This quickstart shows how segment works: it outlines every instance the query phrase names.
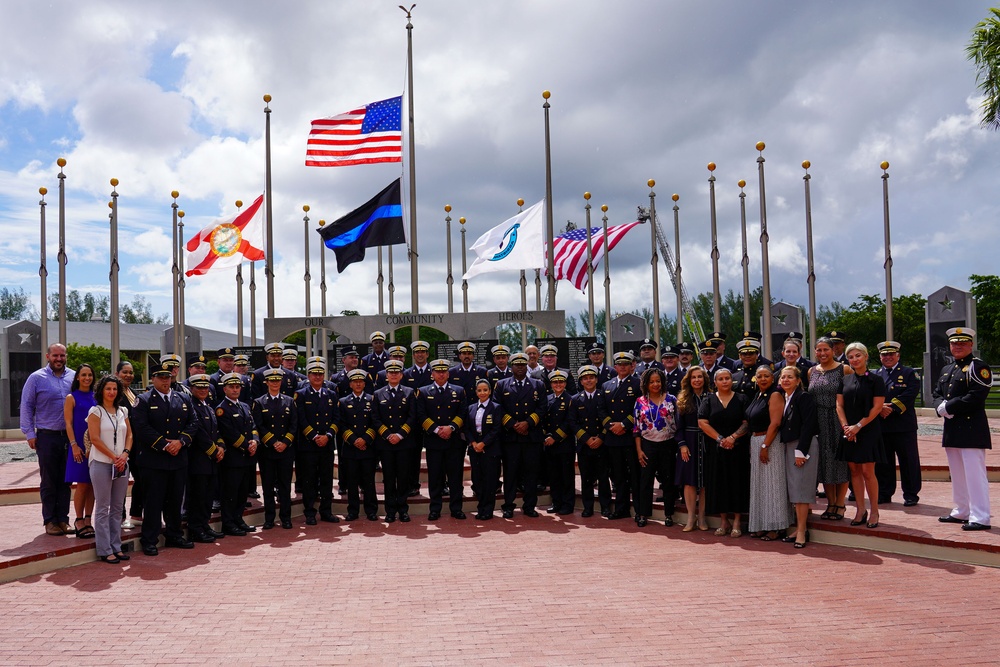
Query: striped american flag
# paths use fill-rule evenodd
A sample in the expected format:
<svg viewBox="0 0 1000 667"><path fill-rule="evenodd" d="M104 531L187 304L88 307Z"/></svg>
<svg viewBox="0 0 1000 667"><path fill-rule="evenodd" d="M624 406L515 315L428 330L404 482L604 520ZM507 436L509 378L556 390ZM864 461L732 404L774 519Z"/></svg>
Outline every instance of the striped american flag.
<svg viewBox="0 0 1000 667"><path fill-rule="evenodd" d="M570 280L581 292L586 290L588 280L587 265L587 228L575 229L554 238L554 266L556 278ZM602 227L592 227L591 232L591 241L593 257L593 265L596 269L604 254L604 236ZM608 227L608 252L633 228L641 223L637 222Z"/></svg>
<svg viewBox="0 0 1000 667"><path fill-rule="evenodd" d="M305 166L327 167L386 162L402 162L401 117L402 96L371 103L348 112L331 117L313 120L308 139Z"/></svg>

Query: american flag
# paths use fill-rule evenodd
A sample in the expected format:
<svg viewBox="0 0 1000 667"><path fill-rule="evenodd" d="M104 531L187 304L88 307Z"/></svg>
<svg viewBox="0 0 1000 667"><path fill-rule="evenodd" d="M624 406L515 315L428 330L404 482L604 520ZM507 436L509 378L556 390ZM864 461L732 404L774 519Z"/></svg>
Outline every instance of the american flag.
<svg viewBox="0 0 1000 667"><path fill-rule="evenodd" d="M554 265L556 279L570 280L581 292L586 289L588 280L587 263L587 228L575 229L554 238ZM604 236L602 227L592 227L591 232L591 242L593 257L593 266L596 268L603 257L604 249ZM608 227L608 245L609 251L633 228L641 223L637 222Z"/></svg>
<svg viewBox="0 0 1000 667"><path fill-rule="evenodd" d="M375 102L336 116L314 120L308 137L305 165L324 167L402 161L401 120L402 96Z"/></svg>

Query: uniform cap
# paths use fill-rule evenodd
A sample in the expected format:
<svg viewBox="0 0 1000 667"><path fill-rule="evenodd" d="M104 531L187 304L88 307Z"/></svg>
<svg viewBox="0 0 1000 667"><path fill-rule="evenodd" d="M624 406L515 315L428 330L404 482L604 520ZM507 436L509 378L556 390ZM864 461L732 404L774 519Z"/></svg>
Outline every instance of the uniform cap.
<svg viewBox="0 0 1000 667"><path fill-rule="evenodd" d="M529 360L527 354L522 352L518 352L511 355L509 361L510 365L523 364L527 365Z"/></svg>
<svg viewBox="0 0 1000 667"><path fill-rule="evenodd" d="M386 337L385 333L378 331L374 331L370 336L370 342L374 342L378 340L385 341Z"/></svg>
<svg viewBox="0 0 1000 667"><path fill-rule="evenodd" d="M949 342L972 342L976 332L973 329L965 327L958 327L947 330L946 334L948 338Z"/></svg>
<svg viewBox="0 0 1000 667"><path fill-rule="evenodd" d="M709 340L714 341L716 344L725 342L727 337L725 333L717 331L709 335Z"/></svg>
<svg viewBox="0 0 1000 667"><path fill-rule="evenodd" d="M639 346L640 350L646 348L651 348L655 349L657 347L655 342L652 340L646 337Z"/></svg>
<svg viewBox="0 0 1000 667"><path fill-rule="evenodd" d="M892 353L899 352L901 345L896 341L885 341L878 343L877 348L880 354L888 353Z"/></svg>
<svg viewBox="0 0 1000 667"><path fill-rule="evenodd" d="M155 377L158 376L171 376L171 365L166 362L161 362L160 366L155 368L151 372L151 376Z"/></svg>
<svg viewBox="0 0 1000 667"><path fill-rule="evenodd" d="M235 355L232 348L228 347L220 348L217 353L217 358L221 359L224 358L234 358Z"/></svg>
<svg viewBox="0 0 1000 667"><path fill-rule="evenodd" d="M599 376L599 372L596 366L591 365L587 365L581 366L578 370L577 377L581 379L588 375Z"/></svg>
<svg viewBox="0 0 1000 667"><path fill-rule="evenodd" d="M786 336L786 340L795 340L801 343L804 338L804 333L796 331L790 331Z"/></svg>
<svg viewBox="0 0 1000 667"><path fill-rule="evenodd" d="M265 345L264 350L266 354L276 353L283 353L285 347L280 343L275 343L277 342Z"/></svg>
<svg viewBox="0 0 1000 667"><path fill-rule="evenodd" d="M472 342L468 341L464 341L459 344L457 348L457 352L470 352L475 353L476 347Z"/></svg>
<svg viewBox="0 0 1000 667"><path fill-rule="evenodd" d="M504 355L510 355L510 348L505 345L499 344L491 347L491 353L493 356Z"/></svg>
<svg viewBox="0 0 1000 667"><path fill-rule="evenodd" d="M239 354L234 356L234 365L249 365L249 355Z"/></svg>
<svg viewBox="0 0 1000 667"><path fill-rule="evenodd" d="M161 366L166 368L179 367L181 363L181 359L179 355L175 354L166 354L161 356L160 361Z"/></svg>
<svg viewBox="0 0 1000 667"><path fill-rule="evenodd" d="M313 363L308 363L306 367L307 373L316 373L321 374L325 376L326 372L326 368L325 364L320 363L316 362L311 362Z"/></svg>
<svg viewBox="0 0 1000 667"><path fill-rule="evenodd" d="M763 337L761 333L757 331L749 330L743 332L743 339L749 339L757 341L758 343L762 342Z"/></svg>
<svg viewBox="0 0 1000 667"><path fill-rule="evenodd" d="M828 332L825 336L833 342L839 342L841 343L846 342L846 334L842 331L836 330Z"/></svg>
<svg viewBox="0 0 1000 667"><path fill-rule="evenodd" d="M360 369L354 369L347 373L349 381L360 380L366 381L368 379L368 375L367 371Z"/></svg>
<svg viewBox="0 0 1000 667"><path fill-rule="evenodd" d="M440 359L436 359L429 364L432 371L449 371L451 366L449 360Z"/></svg>
<svg viewBox="0 0 1000 667"><path fill-rule="evenodd" d="M411 342L410 349L413 351L429 351L429 343L425 341L421 340Z"/></svg>
<svg viewBox="0 0 1000 667"><path fill-rule="evenodd" d="M207 388L211 386L210 376L206 374L194 374L189 377L189 383L192 387L203 388Z"/></svg>
<svg viewBox="0 0 1000 667"><path fill-rule="evenodd" d="M546 344L541 347L539 351L540 356L549 355L558 355L558 349L555 345L551 344Z"/></svg>
<svg viewBox="0 0 1000 667"><path fill-rule="evenodd" d="M239 373L229 373L222 376L220 380L222 385L243 385L243 380Z"/></svg>
<svg viewBox="0 0 1000 667"><path fill-rule="evenodd" d="M384 363L384 370L388 372L392 371L401 372L404 370L404 365L401 361L395 360L390 360Z"/></svg>
<svg viewBox="0 0 1000 667"><path fill-rule="evenodd" d="M356 356L360 356L356 345L345 346L342 350L342 356L349 356L351 355Z"/></svg>
<svg viewBox="0 0 1000 667"><path fill-rule="evenodd" d="M739 353L748 352L760 352L760 342L751 338L746 338L737 343L737 349Z"/></svg>
<svg viewBox="0 0 1000 667"><path fill-rule="evenodd" d="M679 346L668 346L663 349L661 355L661 359L665 357L674 357L679 356Z"/></svg>
<svg viewBox="0 0 1000 667"><path fill-rule="evenodd" d="M695 350L695 347L693 343L689 341L681 341L677 346L678 352L681 353L687 352L693 354Z"/></svg>
<svg viewBox="0 0 1000 667"><path fill-rule="evenodd" d="M283 349L282 356L283 359L296 359L297 361L298 355L298 351L293 347Z"/></svg>
<svg viewBox="0 0 1000 667"><path fill-rule="evenodd" d="M400 345L396 345L388 348L388 353L390 356L397 355L405 357L407 350L405 346Z"/></svg>
<svg viewBox="0 0 1000 667"><path fill-rule="evenodd" d="M326 367L327 363L326 357L321 356L309 356L306 361L307 365L320 364Z"/></svg>
<svg viewBox="0 0 1000 667"><path fill-rule="evenodd" d="M549 382L553 382L558 381L566 382L568 378L567 372L560 370L555 370L550 372L548 376Z"/></svg>
<svg viewBox="0 0 1000 667"><path fill-rule="evenodd" d="M199 366L203 367L207 366L206 361L204 356L199 354L200 355L192 355L188 357L188 366Z"/></svg>
<svg viewBox="0 0 1000 667"><path fill-rule="evenodd" d="M587 351L588 355L595 352L604 353L605 349L603 345L595 340L589 347Z"/></svg>
<svg viewBox="0 0 1000 667"><path fill-rule="evenodd" d="M701 343L699 347L700 352L717 352L717 346L718 342L712 338Z"/></svg>
<svg viewBox="0 0 1000 667"><path fill-rule="evenodd" d="M263 372L263 376L265 381L275 378L282 380L285 374L284 370L279 368L269 368Z"/></svg>
<svg viewBox="0 0 1000 667"><path fill-rule="evenodd" d="M631 352L625 351L614 353L613 358L614 364L623 363L634 363L634 356Z"/></svg>

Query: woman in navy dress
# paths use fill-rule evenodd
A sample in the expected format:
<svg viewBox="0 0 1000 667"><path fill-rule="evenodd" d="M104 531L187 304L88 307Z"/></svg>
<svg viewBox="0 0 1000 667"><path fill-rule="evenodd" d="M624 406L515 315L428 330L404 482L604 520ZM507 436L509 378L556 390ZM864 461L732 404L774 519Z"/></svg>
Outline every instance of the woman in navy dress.
<svg viewBox="0 0 1000 667"><path fill-rule="evenodd" d="M725 368L719 368L713 377L717 392L708 395L699 408L699 425L706 437L706 467L709 476L706 481L707 509L708 513L719 513L721 520L720 526L715 534L721 536L728 533L732 538L742 536L741 518L749 512L750 498L750 472L748 428L745 412L747 401L746 396L733 391L732 372Z"/></svg>
<svg viewBox="0 0 1000 667"><path fill-rule="evenodd" d="M94 538L95 532L90 521L95 501L89 471L88 459L85 450L84 436L87 430L87 416L90 410L96 403L93 393L95 374L91 365L84 363L79 366L64 404L64 415L68 438L70 442L70 454L67 458L65 482L76 484L73 500L76 516L74 526L78 538Z"/></svg>

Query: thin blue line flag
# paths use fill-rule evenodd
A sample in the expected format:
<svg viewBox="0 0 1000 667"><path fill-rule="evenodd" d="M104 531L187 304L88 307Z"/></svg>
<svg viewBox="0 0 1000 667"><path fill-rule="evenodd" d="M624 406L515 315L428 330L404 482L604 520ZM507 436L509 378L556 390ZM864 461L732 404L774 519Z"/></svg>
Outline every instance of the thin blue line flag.
<svg viewBox="0 0 1000 667"><path fill-rule="evenodd" d="M342 273L349 264L362 261L365 257L365 248L405 243L401 201L401 179L397 179L363 205L332 223L317 230L323 239L325 245L336 253L338 273Z"/></svg>

